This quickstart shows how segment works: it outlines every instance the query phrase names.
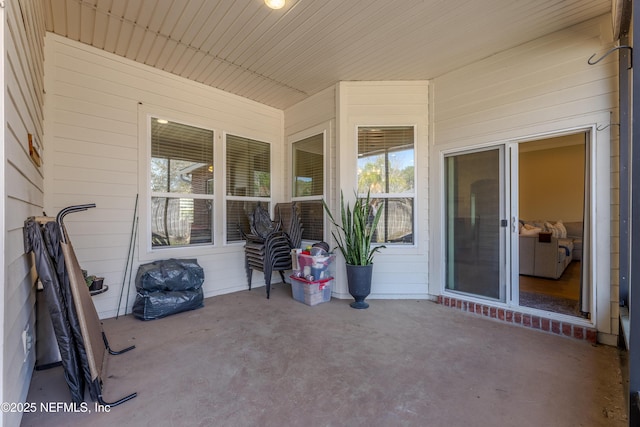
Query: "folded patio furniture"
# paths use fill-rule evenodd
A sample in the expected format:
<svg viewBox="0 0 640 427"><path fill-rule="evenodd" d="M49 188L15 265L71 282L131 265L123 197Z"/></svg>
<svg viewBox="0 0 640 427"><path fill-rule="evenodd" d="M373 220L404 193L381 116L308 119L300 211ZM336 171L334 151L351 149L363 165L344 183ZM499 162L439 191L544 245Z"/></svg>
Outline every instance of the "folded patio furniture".
<svg viewBox="0 0 640 427"><path fill-rule="evenodd" d="M135 392L112 403L104 401L102 393L102 373L106 350L112 355L119 355L136 347L132 346L117 352L110 348L81 269L62 220L69 213L83 211L96 206L92 204L66 207L61 210L55 219L46 217L31 217L27 219L23 230L24 236L25 252L34 252L36 269L44 288L44 292L60 351L65 378L71 392L72 400L77 403L84 401L84 386L88 386L91 399L103 405L116 406L137 396Z"/></svg>

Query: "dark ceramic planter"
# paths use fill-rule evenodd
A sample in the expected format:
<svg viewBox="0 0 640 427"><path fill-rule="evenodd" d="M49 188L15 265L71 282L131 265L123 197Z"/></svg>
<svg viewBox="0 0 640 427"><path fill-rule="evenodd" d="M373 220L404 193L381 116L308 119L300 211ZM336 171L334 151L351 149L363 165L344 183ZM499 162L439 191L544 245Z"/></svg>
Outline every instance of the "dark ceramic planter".
<svg viewBox="0 0 640 427"><path fill-rule="evenodd" d="M357 309L365 309L369 307L369 304L364 301L366 297L370 294L373 264L364 266L352 265L346 264L347 279L349 292L355 301L350 304L351 307Z"/></svg>
<svg viewBox="0 0 640 427"><path fill-rule="evenodd" d="M89 290L92 291L97 291L102 289L103 285L104 278L102 278L101 277L93 280L92 284L89 286Z"/></svg>

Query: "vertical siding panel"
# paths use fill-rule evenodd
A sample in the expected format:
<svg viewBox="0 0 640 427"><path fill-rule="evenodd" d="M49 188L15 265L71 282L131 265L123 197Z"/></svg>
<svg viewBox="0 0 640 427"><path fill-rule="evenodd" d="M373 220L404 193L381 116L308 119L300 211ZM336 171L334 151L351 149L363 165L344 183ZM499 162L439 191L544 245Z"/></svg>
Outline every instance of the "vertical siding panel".
<svg viewBox="0 0 640 427"><path fill-rule="evenodd" d="M340 82L338 86L337 136L338 140L337 167L337 188L345 193L345 198L351 199L354 189L357 188L355 167L357 159L356 127L360 125L415 125L417 134L415 145L415 166L416 174L414 247L389 245L376 256L371 294L371 298L428 298L427 274L428 270L428 208L429 186L428 169L429 149L428 124L430 83L425 81L402 81L382 82ZM336 288L348 297L345 271L337 270Z"/></svg>
<svg viewBox="0 0 640 427"><path fill-rule="evenodd" d="M0 347L0 359L2 364L0 397L3 402L18 402L25 401L35 360L35 307L34 275L30 257L24 254L22 231L23 222L29 216L42 215L43 199L43 172L30 160L27 134L31 134L41 145L43 140L44 36L45 32L44 3L20 0L6 3L1 11L2 25L6 25L3 51L4 98L3 161L2 170L4 185L2 194L4 239L2 251L4 255L3 270L4 287L1 295L2 317L0 321L3 337ZM2 413L3 425L18 425L22 415L15 413ZM23 351L22 334L26 329L32 344L27 354Z"/></svg>
<svg viewBox="0 0 640 427"><path fill-rule="evenodd" d="M272 197L274 201L284 200L282 167L283 112L231 94L205 86L97 49L48 33L45 42L47 103L46 139L49 157L45 173L47 188L45 199L46 211L55 214L65 206L94 202L98 208L67 217L66 223L81 265L92 274L104 276L110 291L93 298L100 317L114 317L118 306L132 224L135 196L139 192L142 199L145 178L141 176L146 154L146 129L139 119L144 111L157 111L170 118L213 128L218 138L226 132L272 143ZM247 289L242 245L222 245L222 207L216 206L216 244L214 248L201 249L196 257L205 270L205 297ZM146 244L143 232L147 217L141 213L139 231L133 270L134 277L138 264L168 257L164 251L146 255ZM216 163L222 172L223 162L221 140L216 139ZM129 301L122 301L121 311L128 302L129 311L136 294L132 280ZM259 274L255 274L254 284L260 284Z"/></svg>
<svg viewBox="0 0 640 427"><path fill-rule="evenodd" d="M601 52L612 45L609 15L597 18L505 51L435 79L433 83L434 103L433 121L435 150L431 158L433 186L431 202L434 232L442 222L440 207L443 199L441 194L442 180L441 150L468 147L538 136L560 131L607 124L617 116L617 65L613 58L594 66L587 65L587 59L594 53ZM595 219L597 243L592 261L597 263L596 292L597 305L596 312L598 331L604 334L617 335L617 325L611 307L617 300L617 251L612 249L614 242L610 228L611 213L615 211L618 190L617 175L611 168L611 162L617 161L617 133L595 132L596 156L595 160L596 205L612 204L611 209L597 211ZM431 293L438 294L443 280L438 268L432 268L429 280ZM444 236L435 231L432 249L441 247ZM432 257L431 262L437 267L440 260Z"/></svg>

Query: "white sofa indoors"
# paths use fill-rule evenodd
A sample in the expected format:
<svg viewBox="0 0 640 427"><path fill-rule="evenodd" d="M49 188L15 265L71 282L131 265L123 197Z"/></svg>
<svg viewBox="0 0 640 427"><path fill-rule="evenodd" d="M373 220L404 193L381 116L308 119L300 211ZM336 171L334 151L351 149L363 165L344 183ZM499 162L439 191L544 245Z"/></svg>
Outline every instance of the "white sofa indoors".
<svg viewBox="0 0 640 427"><path fill-rule="evenodd" d="M567 232L566 238L569 238L573 240L574 249L572 252L573 255L571 259L579 261L582 259L582 249L583 221L575 222L563 222Z"/></svg>
<svg viewBox="0 0 640 427"><path fill-rule="evenodd" d="M554 279L558 279L572 260L576 259L574 239L578 240L582 252L582 241L581 236L569 236L562 220L554 223L547 221L533 221L529 222L521 221L519 241L520 274ZM581 235L581 227L575 226L577 231L579 227Z"/></svg>

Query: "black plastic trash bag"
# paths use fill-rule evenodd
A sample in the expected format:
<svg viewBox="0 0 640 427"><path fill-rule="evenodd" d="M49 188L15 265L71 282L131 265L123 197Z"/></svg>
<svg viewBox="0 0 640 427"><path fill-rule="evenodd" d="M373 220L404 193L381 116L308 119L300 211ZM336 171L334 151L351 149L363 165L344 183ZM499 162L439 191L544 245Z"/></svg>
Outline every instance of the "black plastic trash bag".
<svg viewBox="0 0 640 427"><path fill-rule="evenodd" d="M159 291L149 292L144 290L138 291L132 310L134 316L142 320L151 320L165 317L174 314L203 307L203 294L202 287L198 289L177 291Z"/></svg>
<svg viewBox="0 0 640 427"><path fill-rule="evenodd" d="M145 264L139 266L135 281L137 291L145 290L151 292L156 291L174 291L199 289L202 285L204 280L204 272L195 259L167 259Z"/></svg>
<svg viewBox="0 0 640 427"><path fill-rule="evenodd" d="M181 312L203 307L203 294L202 285L204 281L204 272L195 259L168 259L140 265L135 279L137 293L132 312L135 317L144 320L151 320L164 317Z"/></svg>

